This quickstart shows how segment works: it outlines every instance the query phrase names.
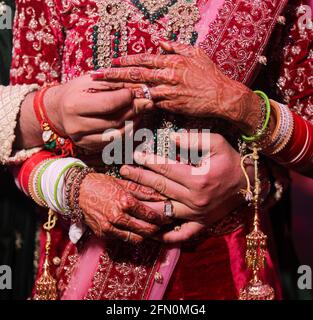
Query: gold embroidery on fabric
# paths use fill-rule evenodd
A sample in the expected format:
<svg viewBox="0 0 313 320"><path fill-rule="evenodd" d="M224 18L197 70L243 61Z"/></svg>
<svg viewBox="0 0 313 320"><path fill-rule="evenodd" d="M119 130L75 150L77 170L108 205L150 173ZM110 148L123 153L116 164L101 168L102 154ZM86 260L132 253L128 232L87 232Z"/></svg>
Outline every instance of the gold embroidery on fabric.
<svg viewBox="0 0 313 320"><path fill-rule="evenodd" d="M61 261L59 266L56 271L56 275L58 280L59 278L58 285L58 290L61 291L65 290L70 281L77 264L79 257L76 246L75 246L70 242L66 247L61 258ZM74 251L73 254L69 254L73 249L74 247ZM64 270L64 277L60 276Z"/></svg>
<svg viewBox="0 0 313 320"><path fill-rule="evenodd" d="M216 62L223 72L231 78L244 83L247 83L258 62L259 57L262 53L266 45L272 30L281 11L286 4L286 0L281 1L275 0L270 1L268 0L261 1L257 0L225 0L224 4L220 10L216 19L211 24L206 38L200 45L212 59Z"/></svg>
<svg viewBox="0 0 313 320"><path fill-rule="evenodd" d="M117 34L120 38L119 49L120 56L126 56L129 43L134 41L137 36L135 34L137 30L144 32L149 34L153 44L157 46L159 39L168 39L174 33L180 43L189 43L195 31L195 24L200 18L199 10L196 4L197 0L179 0L173 5L168 8L168 14L166 14L164 19L157 20L152 23L133 5L126 1L114 0L95 0L98 8L99 17L98 28L97 51L98 67L104 68L111 67L111 60L112 52L111 48L114 38L113 33ZM150 51L145 41L144 37L139 37L138 41L132 44L132 50L139 52L144 48L146 53ZM157 1L154 6L152 1L145 1L145 6L156 10L161 6ZM133 24L137 24L136 28L132 27Z"/></svg>
<svg viewBox="0 0 313 320"><path fill-rule="evenodd" d="M147 244L143 244L136 246L128 246L124 244L115 246L114 251L109 250L100 256L99 266L92 280L92 286L83 300L98 300L102 299L107 300L118 300L143 299L146 295L161 250L158 244L154 244L150 242ZM123 257L123 253L127 252L128 258L121 261L118 259L120 253Z"/></svg>

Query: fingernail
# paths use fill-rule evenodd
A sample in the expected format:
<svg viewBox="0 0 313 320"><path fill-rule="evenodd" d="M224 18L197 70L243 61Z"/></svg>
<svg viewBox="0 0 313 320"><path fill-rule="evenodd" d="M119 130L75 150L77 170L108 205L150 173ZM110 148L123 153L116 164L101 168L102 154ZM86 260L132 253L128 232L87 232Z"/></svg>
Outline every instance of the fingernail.
<svg viewBox="0 0 313 320"><path fill-rule="evenodd" d="M122 166L120 170L120 174L125 177L126 177L130 175L130 168L127 166Z"/></svg>
<svg viewBox="0 0 313 320"><path fill-rule="evenodd" d="M121 59L119 58L113 58L112 61L112 65L117 66L121 65Z"/></svg>
<svg viewBox="0 0 313 320"><path fill-rule="evenodd" d="M95 80L102 79L104 74L103 75L103 71L101 71L97 70L99 71L94 71L90 73L92 79Z"/></svg>

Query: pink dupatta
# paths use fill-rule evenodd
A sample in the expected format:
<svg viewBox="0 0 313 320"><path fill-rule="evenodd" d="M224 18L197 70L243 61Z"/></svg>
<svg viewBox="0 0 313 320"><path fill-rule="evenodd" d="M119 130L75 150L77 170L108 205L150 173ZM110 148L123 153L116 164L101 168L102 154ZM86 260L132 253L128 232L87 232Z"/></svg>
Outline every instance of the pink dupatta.
<svg viewBox="0 0 313 320"><path fill-rule="evenodd" d="M68 286L61 298L63 300L80 300L84 298L91 286L93 277L97 269L100 257L103 252L103 241L92 237L86 245L86 249L80 254L76 269L72 276ZM167 251L165 261L160 264L159 271L163 277L162 283L154 282L149 295L149 300L161 300L163 297L180 255L180 250L179 246L174 248L168 248ZM201 15L201 19L198 23L196 27L199 34L198 41L199 42L203 41L207 33L209 25L216 17L219 9L224 4L224 0L199 0L198 3Z"/></svg>

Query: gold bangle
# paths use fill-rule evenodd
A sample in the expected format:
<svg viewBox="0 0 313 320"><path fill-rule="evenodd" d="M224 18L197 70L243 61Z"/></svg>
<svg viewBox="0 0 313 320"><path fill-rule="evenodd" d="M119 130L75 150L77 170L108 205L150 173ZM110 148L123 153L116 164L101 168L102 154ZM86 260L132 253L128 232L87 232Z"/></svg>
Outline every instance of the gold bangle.
<svg viewBox="0 0 313 320"><path fill-rule="evenodd" d="M37 176L39 172L40 167L48 160L46 159L37 164L36 167L32 170L28 183L28 190L29 194L33 201L35 201L39 206L48 208L48 206L46 202L45 202L40 198L36 189L36 187L34 187L34 180L36 185Z"/></svg>

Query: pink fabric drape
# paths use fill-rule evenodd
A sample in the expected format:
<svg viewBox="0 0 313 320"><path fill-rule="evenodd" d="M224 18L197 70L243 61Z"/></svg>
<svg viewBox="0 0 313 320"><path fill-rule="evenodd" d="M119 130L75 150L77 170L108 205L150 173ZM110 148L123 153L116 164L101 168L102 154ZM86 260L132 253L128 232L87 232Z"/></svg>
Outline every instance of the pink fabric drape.
<svg viewBox="0 0 313 320"><path fill-rule="evenodd" d="M100 256L103 250L103 245L99 239L92 238L86 247L85 251L80 255L79 259L78 266L67 289L63 295L62 300L80 300L84 298L91 284L92 278L97 269ZM156 283L151 290L149 299L158 300L162 299L174 269L177 263L180 253L180 248L173 248L168 250L166 262L161 264L159 272L160 271L164 278L162 286ZM199 34L198 40L199 42L203 41L207 33L208 26L216 17L219 9L224 4L224 0L200 0L198 4L200 9L201 19L197 25L196 28Z"/></svg>
<svg viewBox="0 0 313 320"><path fill-rule="evenodd" d="M149 300L162 300L170 280L175 268L180 256L180 248L178 247L174 247L170 249L168 249L167 254L165 260L160 266L158 272L163 276L163 280L161 283L155 282L154 283L150 292L149 296Z"/></svg>
<svg viewBox="0 0 313 320"><path fill-rule="evenodd" d="M199 0L198 3L199 8L201 16L201 20L197 23L196 28L196 29L198 33L198 42L202 42L207 34L209 24L213 22L216 17L218 13L218 10L223 6L224 2L224 0Z"/></svg>
<svg viewBox="0 0 313 320"><path fill-rule="evenodd" d="M82 300L87 293L91 285L93 277L97 270L101 254L103 253L103 241L94 237L89 240L89 241L86 245L86 249L80 254L79 261L76 269L66 290L60 300Z"/></svg>
<svg viewBox="0 0 313 320"><path fill-rule="evenodd" d="M103 253L103 240L92 237L86 245L86 249L80 254L78 264L66 290L60 300L83 300L91 286L93 277L97 270L101 254ZM165 260L160 266L158 270L163 277L162 283L155 282L151 289L149 300L160 300L162 299L177 263L180 255L180 250L178 247L168 248Z"/></svg>

